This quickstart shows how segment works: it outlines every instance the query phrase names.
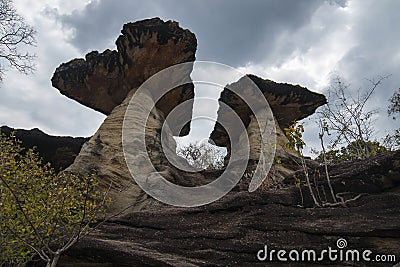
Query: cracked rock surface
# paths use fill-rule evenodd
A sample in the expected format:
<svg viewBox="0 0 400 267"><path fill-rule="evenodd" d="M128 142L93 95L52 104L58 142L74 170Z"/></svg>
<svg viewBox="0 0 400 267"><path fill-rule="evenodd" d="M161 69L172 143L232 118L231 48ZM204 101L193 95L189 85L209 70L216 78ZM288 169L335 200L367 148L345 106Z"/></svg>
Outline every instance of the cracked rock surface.
<svg viewBox="0 0 400 267"><path fill-rule="evenodd" d="M299 208L300 200L298 189L292 186L279 190L263 192L232 192L217 202L198 208L167 208L157 211L143 211L133 212L107 222L96 230L87 238L79 242L62 260L60 266L266 266L352 266L392 266L396 263L377 264L362 262L332 262L328 261L307 263L295 262L281 263L276 260L267 263L258 261L256 253L266 245L271 249L299 250L307 248L320 251L329 247L336 249L336 241L340 238L346 239L348 249L371 250L374 254L394 254L400 262L400 152L393 152L365 159L366 168L353 168L351 172L342 165L330 166L331 171L335 174L332 180L336 193L343 192L339 185L343 179L356 180L366 185L373 184L380 190L371 190L365 187L355 193L365 193L360 198L343 206L320 208ZM311 206L311 199L304 186L305 206ZM375 177L380 177L382 182L376 183Z"/></svg>

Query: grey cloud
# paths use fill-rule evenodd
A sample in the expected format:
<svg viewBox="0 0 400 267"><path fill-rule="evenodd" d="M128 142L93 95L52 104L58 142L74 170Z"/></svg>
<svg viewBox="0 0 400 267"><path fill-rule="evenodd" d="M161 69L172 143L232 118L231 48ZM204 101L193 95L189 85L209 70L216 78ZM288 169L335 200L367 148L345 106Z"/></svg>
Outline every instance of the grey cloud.
<svg viewBox="0 0 400 267"><path fill-rule="evenodd" d="M170 19L179 21L182 26L188 28L196 34L199 43L198 58L204 60L213 60L236 66L251 61L257 62L261 57L266 58L274 49L275 41L280 34L293 32L308 23L313 13L324 2L315 0L305 1L293 1L289 0L273 1L252 0L244 2L239 0L227 1L181 1L175 0L135 1L129 0L121 1L102 0L90 2L83 11L61 16L59 18L63 25L74 29L75 35L70 41L83 52L98 49L105 49L111 40L115 40L124 22L134 21L149 17L158 16L166 20Z"/></svg>
<svg viewBox="0 0 400 267"><path fill-rule="evenodd" d="M100 123L104 119L103 115L87 108L65 97L53 90L45 87L21 88L18 83L8 81L7 86L1 87L0 112L0 124L20 128L39 128L49 134L58 135L87 136L91 136ZM22 80L24 84L29 84L29 77L19 78L18 74L10 73L8 79ZM35 97L29 94L37 94ZM34 89L34 93L29 91ZM46 97L36 97L41 95Z"/></svg>
<svg viewBox="0 0 400 267"><path fill-rule="evenodd" d="M49 134L58 135L89 136L94 133L103 119L104 115L89 109L70 99L63 96L54 88L51 85L50 79L55 68L62 62L71 59L71 54L64 49L65 45L61 40L59 44L53 39L59 36L49 34L40 22L36 26L38 33L38 46L35 51L38 56L36 61L37 65L37 70L34 74L27 76L21 74L15 71L8 72L5 80L0 86L0 124L21 128L39 128Z"/></svg>
<svg viewBox="0 0 400 267"><path fill-rule="evenodd" d="M341 7L346 7L348 3L348 0L329 0L329 3L333 5L337 5Z"/></svg>
<svg viewBox="0 0 400 267"><path fill-rule="evenodd" d="M360 88L367 88L371 86L370 82L366 79L371 79L380 75L384 76L390 74L392 75L379 86L369 104L369 108L379 108L380 113L376 121L376 129L379 135L383 135L388 130L399 127L398 122L394 121L387 117L386 111L388 104L388 100L395 90L400 87L400 47L396 44L400 44L400 33L397 26L400 25L400 18L395 10L400 10L400 2L396 1L380 1L378 6L377 1L362 1L362 8L368 12L360 12L360 15L355 18L353 29L354 35L357 45L346 54L338 64L338 69L343 76L351 83L354 90Z"/></svg>
<svg viewBox="0 0 400 267"><path fill-rule="evenodd" d="M381 1L379 6L376 1L363 1L363 8L369 11L357 16L352 30L357 44L354 48L349 51L339 63L338 67L345 74L348 79L358 79L369 78L381 74L393 74L393 80L400 80L399 74L400 72L400 47L397 45L400 41L400 33L397 26L400 25L400 17L393 10L400 10L400 2L396 1Z"/></svg>

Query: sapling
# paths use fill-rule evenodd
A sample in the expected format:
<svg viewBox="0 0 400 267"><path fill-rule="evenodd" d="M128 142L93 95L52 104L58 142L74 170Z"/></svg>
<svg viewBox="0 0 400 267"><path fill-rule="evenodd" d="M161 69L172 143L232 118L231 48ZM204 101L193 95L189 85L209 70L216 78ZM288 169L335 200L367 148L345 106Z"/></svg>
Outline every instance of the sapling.
<svg viewBox="0 0 400 267"><path fill-rule="evenodd" d="M307 167L303 153L304 146L306 145L302 138L303 132L304 132L304 128L303 124L299 124L297 123L299 122L295 121L288 127L290 128L284 128L285 134L288 140L288 143L286 144L288 147L297 151L300 157L302 166L303 173L304 173L309 190L315 205L319 207L320 205L317 200L313 191L309 177L309 175Z"/></svg>

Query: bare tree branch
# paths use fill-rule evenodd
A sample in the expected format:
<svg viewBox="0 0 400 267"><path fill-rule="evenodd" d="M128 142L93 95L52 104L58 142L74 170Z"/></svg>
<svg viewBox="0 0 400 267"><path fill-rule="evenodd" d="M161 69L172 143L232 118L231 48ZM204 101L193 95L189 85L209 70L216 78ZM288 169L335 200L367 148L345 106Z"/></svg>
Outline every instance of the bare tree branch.
<svg viewBox="0 0 400 267"><path fill-rule="evenodd" d="M376 89L382 84L384 80L390 77L390 75L385 76L378 76L378 78L367 80L371 83L371 87L365 90L358 89L356 94L351 94L350 85L345 82L341 77L337 76L332 79L331 86L328 91L328 104L322 107L319 112L319 120L323 121L334 135L330 145L332 149L342 144L348 145L352 144L356 150L357 157L361 158L369 156L370 151L366 143L370 141L374 133L373 122L374 115L378 113L378 110L366 110L366 105Z"/></svg>
<svg viewBox="0 0 400 267"><path fill-rule="evenodd" d="M32 27L25 22L24 18L19 15L14 7L11 0L0 0L0 81L3 79L6 69L9 68L15 69L24 74L28 74L36 70L33 61L36 56L23 50L27 46L36 46L36 37L35 39L36 32L33 27Z"/></svg>

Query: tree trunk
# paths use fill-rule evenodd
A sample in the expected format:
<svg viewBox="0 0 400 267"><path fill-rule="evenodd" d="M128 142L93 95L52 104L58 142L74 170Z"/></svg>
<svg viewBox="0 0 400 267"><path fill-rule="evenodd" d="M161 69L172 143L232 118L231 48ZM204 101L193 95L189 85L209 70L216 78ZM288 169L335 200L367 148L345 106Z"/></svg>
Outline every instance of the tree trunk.
<svg viewBox="0 0 400 267"><path fill-rule="evenodd" d="M329 173L328 170L326 156L326 152L323 140L323 134L320 134L319 137L321 142L321 146L323 151L323 157L325 169L326 177L331 194L332 198L335 204L337 201L331 184L330 179Z"/></svg>
<svg viewBox="0 0 400 267"><path fill-rule="evenodd" d="M315 205L319 207L320 206L316 198L311 185L308 173L307 168L303 154L300 151L302 165L303 171L305 175L307 183L308 189L309 187L310 193L311 195Z"/></svg>
<svg viewBox="0 0 400 267"><path fill-rule="evenodd" d="M48 263L47 266L50 267L56 267L60 258L60 253L58 252L56 252L54 256L51 260L52 261Z"/></svg>

